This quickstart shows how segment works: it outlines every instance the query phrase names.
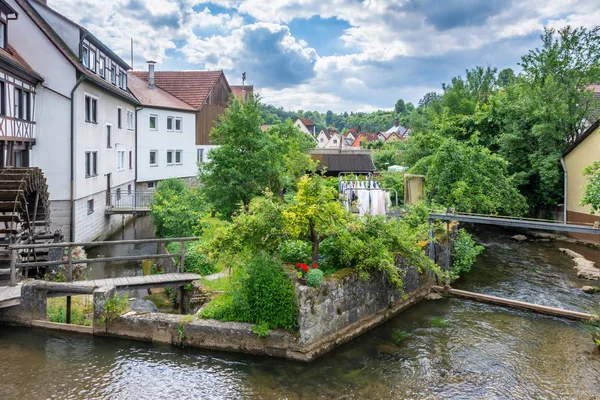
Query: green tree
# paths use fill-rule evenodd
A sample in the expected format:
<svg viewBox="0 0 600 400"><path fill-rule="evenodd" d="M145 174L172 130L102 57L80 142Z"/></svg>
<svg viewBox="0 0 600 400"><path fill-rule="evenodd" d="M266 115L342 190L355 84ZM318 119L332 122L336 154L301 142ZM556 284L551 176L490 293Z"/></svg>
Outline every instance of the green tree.
<svg viewBox="0 0 600 400"><path fill-rule="evenodd" d="M455 139L450 138L444 140L432 154L423 158L412 168L411 172L425 174L425 195L432 203L447 206L455 207L458 211L517 216L523 215L527 210L527 204L525 198L517 191L516 182L507 174L507 162L484 147L470 143L460 142Z"/></svg>
<svg viewBox="0 0 600 400"><path fill-rule="evenodd" d="M204 195L216 211L228 219L242 208L246 211L253 197L261 194L267 189L280 195L293 179L290 175L299 175L297 164L295 172L285 167L294 163L308 161L301 153L308 148L309 139L293 126L291 120L263 132L260 127L263 122L258 98L254 98L246 102L234 99L224 115L211 133L212 142L220 146L210 151L210 161L200 165L200 179Z"/></svg>
<svg viewBox="0 0 600 400"><path fill-rule="evenodd" d="M334 115L332 111L330 110L329 109L326 113L325 120L325 124L329 127L333 124L334 120Z"/></svg>
<svg viewBox="0 0 600 400"><path fill-rule="evenodd" d="M395 110L396 114L405 114L407 110L405 103L403 99L399 99L396 103L395 106Z"/></svg>
<svg viewBox="0 0 600 400"><path fill-rule="evenodd" d="M151 219L155 229L156 236L161 237L180 237L199 236L202 232L204 225L200 220L206 213L205 205L198 188L187 188L181 180L173 178L160 182L156 190L152 203Z"/></svg>
<svg viewBox="0 0 600 400"><path fill-rule="evenodd" d="M581 201L582 206L590 205L592 209L591 212L593 214L600 211L600 161L596 161L591 165L585 168L583 172L584 175L589 177L589 181L585 188L584 195Z"/></svg>
<svg viewBox="0 0 600 400"><path fill-rule="evenodd" d="M506 87L511 85L515 83L516 79L514 72L511 68L504 68L498 75L498 79L497 79L499 87Z"/></svg>
<svg viewBox="0 0 600 400"><path fill-rule="evenodd" d="M300 239L309 239L312 244L312 263L318 263L319 249L320 243L330 235L334 234L336 227L343 225L348 215L338 200L338 194L336 189L326 185L323 178L319 176L303 176L299 181L297 194L290 204L283 212L283 216L287 231L293 236Z"/></svg>

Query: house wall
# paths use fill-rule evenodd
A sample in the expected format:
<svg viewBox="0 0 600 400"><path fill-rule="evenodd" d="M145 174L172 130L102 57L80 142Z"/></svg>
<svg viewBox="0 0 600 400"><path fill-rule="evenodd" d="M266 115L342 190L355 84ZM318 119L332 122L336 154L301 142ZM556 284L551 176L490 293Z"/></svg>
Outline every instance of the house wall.
<svg viewBox="0 0 600 400"><path fill-rule="evenodd" d="M192 112L186 112L145 107L138 112L138 173L137 182L157 181L169 178L176 178L193 177L197 175L197 148L201 146L195 146L195 128L196 114ZM167 150L183 150L182 164L175 164L174 159L172 165L167 165ZM182 118L182 132L167 131L167 120L169 116L176 118ZM158 130L150 130L149 121L150 115L156 115L158 119ZM157 166L150 165L150 153L153 149L158 151Z"/></svg>
<svg viewBox="0 0 600 400"><path fill-rule="evenodd" d="M79 54L79 38L80 40L79 28L74 24L57 15L44 6L32 1L31 4L38 12L52 27L75 54ZM22 17L20 13L19 18Z"/></svg>
<svg viewBox="0 0 600 400"><path fill-rule="evenodd" d="M34 70L44 78L44 85L65 96L70 98L70 93L76 82L75 68L54 45L47 37L27 15L19 5L13 0L6 0L19 14L18 19L9 21L9 42ZM62 114L57 118L65 118ZM40 117L37 121L41 121Z"/></svg>
<svg viewBox="0 0 600 400"><path fill-rule="evenodd" d="M206 100L206 102L198 112L196 122L196 145L201 146L210 145L210 132L220 117L225 111L232 94L224 75L222 74L215 84Z"/></svg>
<svg viewBox="0 0 600 400"><path fill-rule="evenodd" d="M582 174L584 168L590 165L595 161L600 161L600 127L593 132L568 154L564 159L567 172L567 221L575 223L593 223L600 220L599 216L590 214L591 207L580 205L584 190L588 182L588 178ZM596 242L600 242L599 235L573 234L575 237Z"/></svg>
<svg viewBox="0 0 600 400"><path fill-rule="evenodd" d="M79 87L74 95L75 109L74 117L75 125L75 152L74 156L75 170L75 200L102 191L106 191L108 184L107 174L111 174L110 188L134 183L135 175L135 130L128 130L126 118L127 111L135 112L135 106L97 87L84 82ZM97 123L85 122L85 98L86 94L98 100ZM86 151L98 152L97 176L85 177L85 155ZM125 170L117 170L117 159L118 151L125 151ZM107 147L107 124L112 125L112 148ZM122 108L122 129L118 128L118 107ZM129 169L129 151L133 152L133 163Z"/></svg>
<svg viewBox="0 0 600 400"><path fill-rule="evenodd" d="M316 138L317 142L317 147L320 148L324 148L327 144L329 141L329 140L325 134L326 133L320 132Z"/></svg>

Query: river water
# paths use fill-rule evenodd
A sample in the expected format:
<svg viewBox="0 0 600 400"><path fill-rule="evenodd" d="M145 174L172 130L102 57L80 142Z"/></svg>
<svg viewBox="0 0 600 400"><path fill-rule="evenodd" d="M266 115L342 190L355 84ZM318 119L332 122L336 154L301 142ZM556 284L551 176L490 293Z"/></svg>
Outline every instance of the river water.
<svg viewBox="0 0 600 400"><path fill-rule="evenodd" d="M442 299L422 302L386 323L309 364L251 356L173 347L118 339L59 334L29 329L0 327L0 399L22 398L123 399L220 399L258 398L263 399L314 399L318 398L381 399L600 399L600 357L589 335L575 322L456 299ZM570 259L558 251L559 246L569 247L600 263L599 251L574 245L553 243L512 242L502 230L476 234L477 238L485 247L471 273L453 286L463 289L576 310L587 311L598 306L600 295L585 295L578 289L587 282L576 279ZM402 341L395 342L401 330L410 336Z"/></svg>

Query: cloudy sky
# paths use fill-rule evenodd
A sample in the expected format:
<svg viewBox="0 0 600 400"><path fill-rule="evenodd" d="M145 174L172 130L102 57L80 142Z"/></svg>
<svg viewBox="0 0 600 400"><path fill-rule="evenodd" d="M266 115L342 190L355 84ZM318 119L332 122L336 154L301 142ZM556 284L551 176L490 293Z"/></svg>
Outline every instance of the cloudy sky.
<svg viewBox="0 0 600 400"><path fill-rule="evenodd" d="M439 90L442 83L474 66L490 64L499 68L511 67L518 70L519 57L537 46L544 25L559 27L567 25L590 27L600 23L600 8L596 0L215 0L209 2L192 0L48 0L49 5L90 30L126 60L130 59L130 37L135 41L135 69L143 69L147 59L158 61L157 70L188 70L193 69L224 70L230 84L241 84L241 73L247 71L247 82L257 88L265 102L292 110L367 111L392 108L398 97L415 103L428 91Z"/></svg>

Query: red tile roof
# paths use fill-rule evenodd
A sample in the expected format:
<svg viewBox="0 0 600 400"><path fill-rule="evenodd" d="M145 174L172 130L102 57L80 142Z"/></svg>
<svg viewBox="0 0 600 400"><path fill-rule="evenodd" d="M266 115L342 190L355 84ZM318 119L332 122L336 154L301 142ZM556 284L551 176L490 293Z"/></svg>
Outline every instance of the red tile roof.
<svg viewBox="0 0 600 400"><path fill-rule="evenodd" d="M370 132L360 132L360 133L355 140L352 145L354 147L360 147L360 143L364 141L365 142L374 142L378 140L379 140L379 136L377 134Z"/></svg>
<svg viewBox="0 0 600 400"><path fill-rule="evenodd" d="M198 110L202 107L219 78L223 75L223 71L155 71L155 85L162 89ZM148 80L148 71L131 71L135 76L147 82Z"/></svg>
<svg viewBox="0 0 600 400"><path fill-rule="evenodd" d="M348 133L358 133L358 129L354 127L350 128L347 132Z"/></svg>
<svg viewBox="0 0 600 400"><path fill-rule="evenodd" d="M230 85L233 95L237 98L243 98L241 99L247 100L249 95L253 95L254 90L253 85Z"/></svg>
<svg viewBox="0 0 600 400"><path fill-rule="evenodd" d="M307 127L312 126L316 126L316 125L312 120L308 119L301 119L301 122Z"/></svg>
<svg viewBox="0 0 600 400"><path fill-rule="evenodd" d="M128 87L132 94L145 106L192 111L196 111L196 109L190 105L184 102L159 87L152 89L148 86L148 82L141 79L130 73L128 75Z"/></svg>

